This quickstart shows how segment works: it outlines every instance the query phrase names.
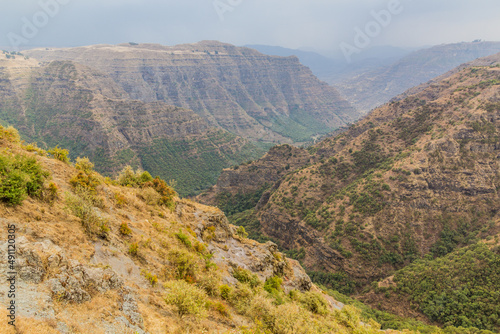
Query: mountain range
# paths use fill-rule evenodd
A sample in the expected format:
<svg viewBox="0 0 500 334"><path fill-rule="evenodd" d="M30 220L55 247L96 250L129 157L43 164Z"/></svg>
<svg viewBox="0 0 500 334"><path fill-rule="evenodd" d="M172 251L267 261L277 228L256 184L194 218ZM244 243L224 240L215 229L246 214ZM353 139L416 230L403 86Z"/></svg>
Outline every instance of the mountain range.
<svg viewBox="0 0 500 334"><path fill-rule="evenodd" d="M376 306L385 298L384 305L400 305L399 312L407 316L414 312L429 321L499 330L496 318L476 322L473 311L454 309L455 298L448 294L440 312L422 301L434 304L438 301L426 295L420 299L409 289L402 289L403 284L423 284L419 279L422 266L408 267L415 280L410 283L397 271L420 258L437 259L482 240L496 265L500 227L498 189L500 185L498 171L500 92L500 53L465 65L444 76L377 109L342 133L326 139L304 150L283 146L273 149L262 159L246 165L223 171L217 185L197 199L219 206L228 213L232 222L246 227L256 239L265 240L270 238L279 244L288 255L300 260L314 279L340 291L363 295L372 284L397 273L393 283L381 286L388 294L364 299ZM459 270L444 283L462 289L469 276L473 281L474 269L462 276ZM486 288L484 298L489 298L488 308L498 289L497 282ZM483 297L471 292L463 301L472 304ZM438 313L447 311L446 322ZM428 285L429 292L440 288ZM395 292L394 299L390 299L390 290ZM420 304L412 301L412 297L421 300ZM436 280L429 284L441 284Z"/></svg>

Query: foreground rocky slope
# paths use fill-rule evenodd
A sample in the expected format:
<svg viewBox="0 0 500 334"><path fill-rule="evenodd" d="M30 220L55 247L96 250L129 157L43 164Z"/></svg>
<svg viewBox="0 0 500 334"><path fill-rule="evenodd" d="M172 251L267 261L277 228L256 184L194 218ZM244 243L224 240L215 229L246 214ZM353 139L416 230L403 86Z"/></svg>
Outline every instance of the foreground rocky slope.
<svg viewBox="0 0 500 334"><path fill-rule="evenodd" d="M290 171L264 192L257 205L238 223L261 227L260 231L280 242L283 248L294 251L308 268L333 274L319 276L326 282L339 289L353 292L357 284L363 285L386 276L391 272L428 253L441 256L460 246L497 233L500 227L498 217L498 149L500 88L499 54L495 63L488 66L469 66L407 98L381 107L340 135L325 140L308 149L314 156L312 164ZM287 164L283 161L274 165L272 171ZM237 194L234 185L226 190ZM218 194L226 191L218 184ZM354 281L346 287L346 277Z"/></svg>
<svg viewBox="0 0 500 334"><path fill-rule="evenodd" d="M15 298L5 293L0 294L1 313L6 320L10 300L16 300L15 327L0 321L0 332L5 333L253 333L377 333L377 323L362 324L355 308L342 305L316 288L296 261L285 258L273 243L261 244L246 238L244 230L231 225L220 210L177 198L175 192L160 179L153 179L145 172L124 172L116 182L94 173L89 159L78 159L73 166L69 165L63 151L53 153L57 159L47 157L46 152L32 145L21 146L16 130L0 127L0 174L1 276L5 278L8 272L16 271ZM9 263L7 259L7 233L15 235L16 257Z"/></svg>
<svg viewBox="0 0 500 334"><path fill-rule="evenodd" d="M248 48L242 48L214 41L205 41L200 43L171 46L144 44L100 45L66 49L39 49L24 52L28 55L42 61L69 60L89 66L107 74L133 98L147 102L162 101L168 104L191 109L208 121L211 126L218 126L242 137L260 141L281 143L304 142L355 120L359 115L334 89L316 78L309 69L300 64L296 57L285 57L267 56Z"/></svg>
<svg viewBox="0 0 500 334"><path fill-rule="evenodd" d="M168 105L162 102L144 102L135 100L108 76L82 65L67 61L57 61L41 65L35 60L17 56L17 58L0 60L0 74L3 79L1 83L0 122L12 124L18 127L24 139L30 142L36 142L42 147L47 148L59 145L70 150L72 154L89 157L96 165L97 170L110 176L127 164L145 169L168 180L175 179L182 194L192 194L213 184L223 168L261 156L264 151L242 138L210 125L202 118L190 110Z"/></svg>
<svg viewBox="0 0 500 334"><path fill-rule="evenodd" d="M340 82L334 77L325 80L337 88L361 113L365 114L374 108L387 102L394 97L413 87L417 86L445 73L462 64L478 58L498 53L500 49L500 42L475 42L469 43L447 44L417 51L403 58L392 65L359 74L354 77L345 79Z"/></svg>

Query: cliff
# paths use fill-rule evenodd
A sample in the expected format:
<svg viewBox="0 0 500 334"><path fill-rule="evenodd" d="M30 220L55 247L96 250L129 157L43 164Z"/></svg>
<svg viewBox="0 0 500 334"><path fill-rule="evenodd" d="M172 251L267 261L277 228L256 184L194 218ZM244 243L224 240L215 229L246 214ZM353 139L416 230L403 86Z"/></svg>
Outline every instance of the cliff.
<svg viewBox="0 0 500 334"><path fill-rule="evenodd" d="M127 93L107 75L83 65L67 61L56 61L46 64L39 64L36 60L18 58L0 60L1 90L0 120L18 127L24 139L30 142L37 142L43 149L58 145L71 150L73 159L77 156L88 156L96 165L96 169L108 175L116 173L125 165L140 167L168 179L175 179L182 194L192 194L215 183L220 172L223 168L263 155L263 149L259 148L242 138L210 125L202 118L190 110L168 105L163 102L144 102L131 99Z"/></svg>
<svg viewBox="0 0 500 334"><path fill-rule="evenodd" d="M170 46L143 44L99 45L65 49L38 49L24 52L39 61L70 60L90 67L107 74L127 92L132 98L146 102L162 101L170 105L191 109L214 126L218 126L228 131L248 139L278 143L304 142L358 119L358 113L331 87L317 79L308 68L301 65L296 57L266 56L254 50L213 41L204 41L199 43Z"/></svg>

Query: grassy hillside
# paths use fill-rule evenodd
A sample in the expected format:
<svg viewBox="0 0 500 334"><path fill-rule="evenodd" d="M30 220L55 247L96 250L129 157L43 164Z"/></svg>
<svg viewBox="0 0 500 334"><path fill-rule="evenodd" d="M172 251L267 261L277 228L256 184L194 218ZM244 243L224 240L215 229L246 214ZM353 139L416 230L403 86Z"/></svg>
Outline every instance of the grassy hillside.
<svg viewBox="0 0 500 334"><path fill-rule="evenodd" d="M297 263L284 257L273 244L260 244L246 238L246 230L229 225L223 213L218 209L179 199L175 191L159 178L153 179L149 173L126 168L115 181L94 172L91 161L78 158L74 164L70 163L67 151L58 149L47 152L32 145L23 145L16 130L0 126L0 209L2 213L0 239L7 240L7 226L15 226L16 254L15 269L19 274L16 281L16 327L11 326L5 321L0 322L0 331L7 334L50 333L187 333L378 333L380 325L373 321L362 323L359 309L352 306L343 306L313 285ZM5 320L10 297L3 293L0 297L1 313ZM8 271L6 248L1 248L0 272Z"/></svg>

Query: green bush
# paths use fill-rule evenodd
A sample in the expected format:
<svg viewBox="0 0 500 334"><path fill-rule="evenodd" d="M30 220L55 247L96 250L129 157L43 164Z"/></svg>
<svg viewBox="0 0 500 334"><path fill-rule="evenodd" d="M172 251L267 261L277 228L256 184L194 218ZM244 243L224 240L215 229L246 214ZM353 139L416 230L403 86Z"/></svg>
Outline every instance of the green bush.
<svg viewBox="0 0 500 334"><path fill-rule="evenodd" d="M146 171L138 169L134 172L133 168L130 166L125 166L119 174L117 178L117 181L120 185L125 186L138 187L145 183L153 180L152 176Z"/></svg>
<svg viewBox="0 0 500 334"><path fill-rule="evenodd" d="M280 292L282 291L282 287L281 286L283 282L282 278L275 276L273 276L266 280L265 284L264 285L264 290L270 293Z"/></svg>
<svg viewBox="0 0 500 334"><path fill-rule="evenodd" d="M54 157L54 158L61 161L65 163L69 163L70 161L68 155L69 155L69 151L65 149L60 148L57 146L47 151Z"/></svg>
<svg viewBox="0 0 500 334"><path fill-rule="evenodd" d="M138 254L138 250L139 246L137 242L133 243L132 242L129 246L128 253L134 256L136 256Z"/></svg>
<svg viewBox="0 0 500 334"><path fill-rule="evenodd" d="M18 155L13 156L3 153L0 156L0 200L10 205L18 205L28 196L37 198L41 198L43 194L43 187L44 181L48 178L49 173L43 170L41 166L35 158Z"/></svg>
<svg viewBox="0 0 500 334"><path fill-rule="evenodd" d="M241 268L242 267L235 267L237 268L233 268L233 277L237 279L239 282L243 283L247 283L253 288L258 286L262 283L256 274L252 274L249 270Z"/></svg>
<svg viewBox="0 0 500 334"><path fill-rule="evenodd" d="M247 238L248 236L248 234L243 226L239 226L237 229L236 234L237 235L242 238Z"/></svg>
<svg viewBox="0 0 500 334"><path fill-rule="evenodd" d="M170 305L174 305L177 309L177 312L181 318L186 315L192 315L202 317L206 315L206 311L208 304L208 297L203 290L182 280L172 281L166 283L165 286L168 292L165 298L165 302Z"/></svg>
<svg viewBox="0 0 500 334"><path fill-rule="evenodd" d="M183 233L182 230L179 230L179 232L175 234L176 236L186 247L191 248L192 246L192 244L189 238L189 236Z"/></svg>
<svg viewBox="0 0 500 334"><path fill-rule="evenodd" d="M300 295L299 300L302 305L308 310L313 313L322 315L326 315L328 312L328 303L321 293L309 291Z"/></svg>

